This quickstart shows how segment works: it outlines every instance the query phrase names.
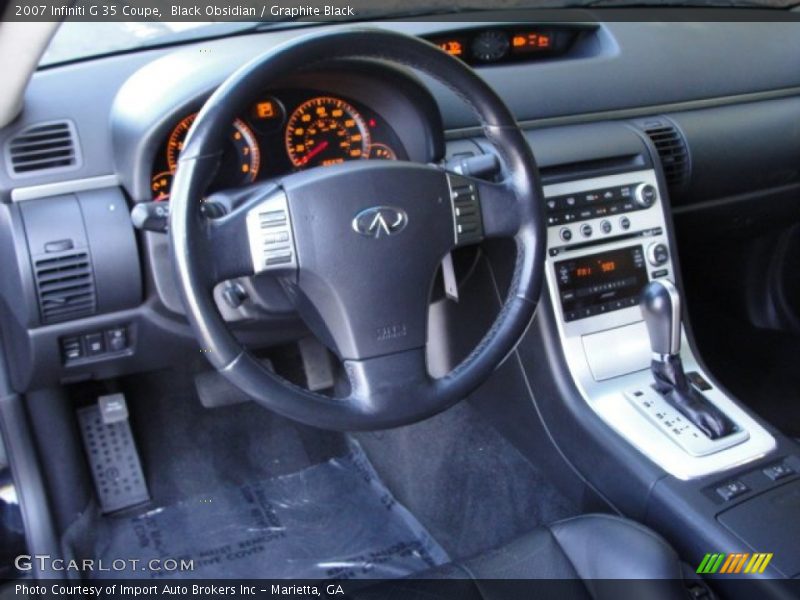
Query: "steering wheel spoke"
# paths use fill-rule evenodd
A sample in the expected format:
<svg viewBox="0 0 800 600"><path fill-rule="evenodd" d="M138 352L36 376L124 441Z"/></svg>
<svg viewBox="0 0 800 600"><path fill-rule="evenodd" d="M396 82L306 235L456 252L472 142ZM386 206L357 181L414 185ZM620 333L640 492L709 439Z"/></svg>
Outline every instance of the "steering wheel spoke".
<svg viewBox="0 0 800 600"><path fill-rule="evenodd" d="M221 212L221 216L208 218L205 230L205 241L212 278L215 283L237 277L256 275L266 272L278 275L290 275L297 270L297 262L292 225L285 192L273 181L231 191L215 193L206 200L205 213L212 216Z"/></svg>
<svg viewBox="0 0 800 600"><path fill-rule="evenodd" d="M406 350L368 359L344 361L344 366L351 388L350 399L358 409L367 414L379 414L388 410L397 411L400 406L410 413L417 410L427 402L433 381L427 372L425 347Z"/></svg>
<svg viewBox="0 0 800 600"><path fill-rule="evenodd" d="M517 198L512 188L505 183L495 183L454 173L448 172L447 176L453 214L453 221L456 247L479 243L484 239L513 237L519 229L521 222Z"/></svg>

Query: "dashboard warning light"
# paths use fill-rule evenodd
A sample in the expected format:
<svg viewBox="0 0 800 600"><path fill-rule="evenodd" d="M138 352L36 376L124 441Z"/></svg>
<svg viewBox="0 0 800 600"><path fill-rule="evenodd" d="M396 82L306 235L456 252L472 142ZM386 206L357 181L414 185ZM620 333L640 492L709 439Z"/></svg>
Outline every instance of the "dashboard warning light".
<svg viewBox="0 0 800 600"><path fill-rule="evenodd" d="M257 114L258 118L263 119L268 119L272 118L276 116L275 106L273 102L269 101L265 101L257 104L256 109Z"/></svg>

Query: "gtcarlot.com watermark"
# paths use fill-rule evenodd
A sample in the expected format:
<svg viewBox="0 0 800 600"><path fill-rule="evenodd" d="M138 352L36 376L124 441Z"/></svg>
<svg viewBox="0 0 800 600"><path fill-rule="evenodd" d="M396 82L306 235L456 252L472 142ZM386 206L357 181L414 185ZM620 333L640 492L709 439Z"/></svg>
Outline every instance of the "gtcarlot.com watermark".
<svg viewBox="0 0 800 600"><path fill-rule="evenodd" d="M18 555L14 561L15 567L22 572L29 572L36 568L41 572L114 572L149 571L154 573L194 571L194 559L183 559L161 558L148 560L134 559L115 559L111 560L93 559L68 560L53 558L49 555Z"/></svg>

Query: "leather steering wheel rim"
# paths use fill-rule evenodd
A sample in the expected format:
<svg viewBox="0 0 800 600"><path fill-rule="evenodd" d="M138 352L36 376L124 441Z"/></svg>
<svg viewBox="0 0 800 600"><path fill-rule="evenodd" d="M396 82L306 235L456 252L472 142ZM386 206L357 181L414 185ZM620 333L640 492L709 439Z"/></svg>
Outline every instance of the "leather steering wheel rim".
<svg viewBox="0 0 800 600"><path fill-rule="evenodd" d="M264 406L287 417L316 427L338 430L369 430L393 427L419 421L451 406L481 385L516 346L531 321L541 292L545 255L545 226L541 186L531 148L509 110L495 92L470 68L433 45L413 37L381 30L359 28L300 38L260 56L236 71L215 91L198 114L181 153L171 195L169 238L176 281L190 323L207 358L229 381ZM504 175L503 183L492 184L461 177L458 181L474 188L482 220L482 237L513 237L517 248L515 268L508 295L492 327L471 354L446 376L434 380L427 375L424 348L406 341L395 351L360 351L357 342L344 351L348 338L342 333L339 351L352 387L347 398L332 398L297 387L269 371L235 339L215 306L212 289L222 276L251 273L252 265L238 256L247 252L247 245L237 241L243 234L243 217L226 217L219 226L201 213L203 194L218 164L230 125L249 100L271 83L312 64L347 58L379 59L419 70L451 88L479 117L485 136L500 157ZM291 201L288 206L296 236L313 217L302 218L304 207L298 199L315 178L359 177L377 181L429 180L439 186L432 196L443 206L441 190L450 186L451 199L455 208L454 176L432 166L364 165L374 161L354 161L333 167L323 167L264 186L252 186L260 200L279 191ZM302 290L310 278L303 279L304 257L311 256L296 239L297 273L287 275ZM208 265L229 260L237 269L215 269ZM323 321L325 310L315 306L314 321ZM405 205L411 215L423 200ZM231 230L237 234L224 237L217 232ZM429 235L438 240L440 227ZM361 345L375 346L375 338Z"/></svg>

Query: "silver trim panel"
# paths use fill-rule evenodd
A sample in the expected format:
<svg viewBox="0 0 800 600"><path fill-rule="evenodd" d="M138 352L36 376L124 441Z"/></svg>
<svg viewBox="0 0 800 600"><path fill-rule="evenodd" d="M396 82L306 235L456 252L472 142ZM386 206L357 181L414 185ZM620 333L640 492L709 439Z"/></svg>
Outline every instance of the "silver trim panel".
<svg viewBox="0 0 800 600"><path fill-rule="evenodd" d="M628 351L618 345L605 348L606 356L599 367L596 359L588 357L584 341L586 337L601 332L622 331L627 337L636 336L623 342L633 348L630 353L638 357L649 345L646 331L638 305L568 322L564 320L554 265L558 261L627 247L637 244L662 243L670 247L660 190L654 170L642 170L625 174L600 177L545 186L545 198L639 183L652 183L659 191L659 196L650 208L624 214L630 221L630 227L623 232L617 226L608 236L608 241L587 247L572 248L560 238L561 224L548 227L548 251L558 250L557 254L548 253L545 270L560 339L566 360L576 386L589 407L609 426L643 454L667 472L680 479L687 480L721 472L764 456L774 450L776 443L773 437L733 400L725 395L715 385L703 394L738 425L743 434L733 436L723 444L717 442L708 454L692 446L694 455L678 444L626 397L626 393L649 388L654 380L643 355L634 361L623 360L627 364L615 367L613 362ZM714 382L701 367L681 330L682 346L680 356L687 371L698 371L708 382ZM590 240L601 240L606 237L598 226L605 216L569 224L575 234L581 224L590 223L595 233ZM671 252L666 264L656 266L648 265L649 279L657 271L666 271L665 277L671 278L675 275ZM572 235L573 244L587 241L578 235ZM618 234L629 236L624 239L613 239ZM609 376L597 378L598 373Z"/></svg>
<svg viewBox="0 0 800 600"><path fill-rule="evenodd" d="M626 391L625 396L644 416L677 445L693 457L706 456L736 445L748 439L749 435L746 430L740 429L724 437L714 440L709 438L650 386Z"/></svg>
<svg viewBox="0 0 800 600"><path fill-rule="evenodd" d="M15 188L11 190L11 198L13 202L19 202L84 191L119 186L120 182L117 175L113 174L89 178L61 181L37 185Z"/></svg>
<svg viewBox="0 0 800 600"><path fill-rule="evenodd" d="M643 321L636 323L592 334L582 336L582 342L585 354L594 379L600 381L648 368L650 363L650 350L647 331Z"/></svg>

